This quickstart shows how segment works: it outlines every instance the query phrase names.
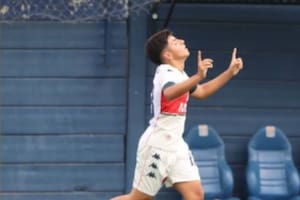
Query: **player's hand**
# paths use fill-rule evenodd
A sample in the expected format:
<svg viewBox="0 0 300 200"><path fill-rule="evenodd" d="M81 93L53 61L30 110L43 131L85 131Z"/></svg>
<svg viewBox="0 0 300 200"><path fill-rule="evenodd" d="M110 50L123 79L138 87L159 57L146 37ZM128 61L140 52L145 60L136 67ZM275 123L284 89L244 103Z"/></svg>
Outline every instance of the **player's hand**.
<svg viewBox="0 0 300 200"><path fill-rule="evenodd" d="M207 74L208 68L212 68L213 66L213 60L209 58L206 58L202 60L202 57L200 49L198 52L198 74L203 78L205 78Z"/></svg>
<svg viewBox="0 0 300 200"><path fill-rule="evenodd" d="M238 57L238 58L236 57L237 51L236 47L235 49L234 47L232 54L231 62L229 66L229 69L233 75L235 75L239 73L239 72L243 67L243 62L242 58Z"/></svg>

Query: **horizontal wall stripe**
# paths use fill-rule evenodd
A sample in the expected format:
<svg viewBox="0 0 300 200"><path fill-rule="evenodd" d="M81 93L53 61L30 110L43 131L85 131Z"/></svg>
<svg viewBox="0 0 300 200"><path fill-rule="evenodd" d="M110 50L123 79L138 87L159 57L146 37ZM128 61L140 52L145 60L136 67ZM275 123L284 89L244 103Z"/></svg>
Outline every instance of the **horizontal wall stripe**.
<svg viewBox="0 0 300 200"><path fill-rule="evenodd" d="M300 18L299 7L295 5L271 5L239 4L195 4L197 3L191 4L182 4L176 5L172 17L172 21L177 21L181 20L188 24L188 23L196 21L207 21L211 23L218 22L224 22L237 23L235 22L262 24L268 23L285 24L299 24ZM167 17L166 13L168 12L170 6L166 4L162 4L158 11L159 19L163 20Z"/></svg>
<svg viewBox="0 0 300 200"><path fill-rule="evenodd" d="M194 23L186 23L173 21L170 25L170 27L177 37L184 38L187 46L193 49L200 49L204 51L212 51L217 50L225 52L230 51L235 47L246 52L251 52L264 53L269 52L281 54L284 48L284 53L292 53L299 52L300 48L295 42L291 42L292 39L297 40L297 38L300 33L300 26L291 26L287 24L280 25L276 24L249 24L243 23L237 24L215 23L202 22ZM206 27L201 32L195 31L200 27Z"/></svg>
<svg viewBox="0 0 300 200"><path fill-rule="evenodd" d="M113 162L124 162L124 135L101 135L87 134L85 135L68 135L24 136L2 136L1 139L1 160L2 164L9 163L72 163Z"/></svg>
<svg viewBox="0 0 300 200"><path fill-rule="evenodd" d="M4 106L8 105L23 106L33 105L38 106L47 105L45 106L54 105L61 106L65 105L72 106L78 105L80 106L85 105L92 106L119 105L125 106L126 102L126 80L118 78L111 79L105 78L107 79L59 79L55 78L49 79L40 78L30 79L5 78L0 80L2 86L1 99L1 104Z"/></svg>
<svg viewBox="0 0 300 200"><path fill-rule="evenodd" d="M297 52L280 52L276 53L266 52L248 52L244 49L240 48L238 50L238 56L243 57L244 66L238 75L233 78L233 80L251 80L264 81L293 82L300 82L300 75L298 72L298 67L300 63ZM212 58L214 61L214 68L210 69L208 72L206 80L209 80L215 77L225 70L226 70L229 65L231 53L232 53L232 47L223 52L217 50L209 51L203 50L203 58ZM192 50L190 57L186 65L186 69L187 73L191 75L195 73L197 68L196 60L196 51Z"/></svg>
<svg viewBox="0 0 300 200"><path fill-rule="evenodd" d="M190 107L188 111L187 121L186 124L187 130L191 127L199 123L204 124L208 124L216 128L220 132L224 135L245 136L249 136L251 135L260 128L269 125L274 125L279 127L286 132L287 136L295 136L299 135L298 128L300 121L300 110L274 110L254 109L250 109L218 108L204 108Z"/></svg>
<svg viewBox="0 0 300 200"><path fill-rule="evenodd" d="M300 109L300 94L299 90L300 86L300 82L281 82L259 81L237 80L233 79L222 88L214 94L206 99L202 100L197 100L190 97L189 105L195 107L226 107L249 108L284 109ZM148 80L147 94L149 94L147 100L147 108L150 103L150 95L152 88L152 78ZM210 79L202 83L206 82L212 79Z"/></svg>
<svg viewBox="0 0 300 200"><path fill-rule="evenodd" d="M53 49L53 48L60 49L73 48L71 49L104 48L105 44L105 20L98 23L77 23L73 24L69 23L61 23L51 22L47 23L43 22L32 22L28 23L20 22L16 22L8 24L1 24L0 41L1 41L0 48L32 49L36 48ZM110 31L111 48L116 49L127 48L126 37L126 21L109 21Z"/></svg>
<svg viewBox="0 0 300 200"><path fill-rule="evenodd" d="M103 77L120 76L124 77L126 74L126 50L122 49L112 49L106 52L102 49L86 49L82 50L78 49L53 49L49 50L43 49L34 50L30 49L18 50L10 50L4 49L0 51L0 61L1 73L0 77Z"/></svg>
<svg viewBox="0 0 300 200"><path fill-rule="evenodd" d="M1 165L1 192L59 192L92 191L121 191L124 187L124 164L95 164L57 165L47 165Z"/></svg>
<svg viewBox="0 0 300 200"><path fill-rule="evenodd" d="M3 192L0 196L1 200L42 200L40 199L47 200L67 200L65 199L72 200L81 200L85 199L92 200L107 200L113 197L122 194L119 192L69 192L55 193L51 193L46 193L7 193L3 194Z"/></svg>
<svg viewBox="0 0 300 200"><path fill-rule="evenodd" d="M238 56L242 57L244 62L244 66L238 75L233 78L233 80L246 80L267 81L274 82L272 81L285 82L300 82L300 73L298 73L298 66L300 65L300 61L298 58L298 53L296 52L291 53L291 52L286 53L284 52L273 53L267 52L263 53L251 52L246 52L245 49L238 49ZM209 80L215 77L228 68L231 55L232 51L232 47L223 52L219 50L208 50L202 49L202 54L203 58L210 58L214 60L214 68L208 70L207 76L205 80ZM185 70L190 76L196 73L197 69L197 54L196 50L191 49L190 55L186 63ZM154 74L156 67L155 65L149 65L147 68L147 74L151 79Z"/></svg>
<svg viewBox="0 0 300 200"><path fill-rule="evenodd" d="M124 107L3 107L1 111L1 133L4 134L73 134L87 134L91 133L100 134L107 134L114 133L125 134L126 110Z"/></svg>
<svg viewBox="0 0 300 200"><path fill-rule="evenodd" d="M252 108L275 109L282 109L286 110L293 109L300 109L300 93L299 91L300 83L280 82L274 82L252 81L237 81L233 80L215 94L204 100L192 100L190 105L202 107L206 105L210 106L227 107L225 106L234 107Z"/></svg>

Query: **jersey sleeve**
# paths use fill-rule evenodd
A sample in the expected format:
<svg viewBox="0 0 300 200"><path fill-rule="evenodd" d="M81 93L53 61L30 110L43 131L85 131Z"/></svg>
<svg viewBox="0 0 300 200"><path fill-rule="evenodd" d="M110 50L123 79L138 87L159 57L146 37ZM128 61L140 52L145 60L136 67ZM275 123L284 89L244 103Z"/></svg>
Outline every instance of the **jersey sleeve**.
<svg viewBox="0 0 300 200"><path fill-rule="evenodd" d="M196 85L192 87L189 92L191 94L196 90L198 86Z"/></svg>
<svg viewBox="0 0 300 200"><path fill-rule="evenodd" d="M159 79L159 83L162 89L163 88L164 88L171 85L175 84L177 81L176 77L176 73L173 70L169 69L162 69L164 70L160 70L158 77Z"/></svg>

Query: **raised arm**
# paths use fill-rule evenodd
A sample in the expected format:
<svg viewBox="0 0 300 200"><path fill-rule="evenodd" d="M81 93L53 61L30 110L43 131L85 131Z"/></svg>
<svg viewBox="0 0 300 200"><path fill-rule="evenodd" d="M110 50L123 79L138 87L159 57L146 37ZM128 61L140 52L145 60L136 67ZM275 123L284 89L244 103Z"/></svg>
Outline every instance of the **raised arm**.
<svg viewBox="0 0 300 200"><path fill-rule="evenodd" d="M223 86L234 76L243 68L243 62L242 58L237 58L236 56L237 50L235 47L232 53L232 56L230 64L227 70L226 70L215 78L205 83L201 84L198 85L196 89L191 95L193 98L200 99L204 99L208 97L213 94Z"/></svg>
<svg viewBox="0 0 300 200"><path fill-rule="evenodd" d="M196 74L192 76L188 79L187 80L180 83L174 84L164 89L163 92L164 96L169 100L172 100L180 96L189 91L198 84L201 80L205 78L207 73L208 68L211 68L213 60L208 58L202 60L201 51L199 51L198 54L198 69Z"/></svg>

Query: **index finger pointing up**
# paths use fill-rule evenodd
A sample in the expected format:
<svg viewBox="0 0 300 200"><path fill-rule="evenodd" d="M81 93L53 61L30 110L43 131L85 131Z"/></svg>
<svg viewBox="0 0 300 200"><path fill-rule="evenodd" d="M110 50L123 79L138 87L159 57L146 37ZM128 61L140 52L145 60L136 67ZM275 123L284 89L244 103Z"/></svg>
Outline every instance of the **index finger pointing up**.
<svg viewBox="0 0 300 200"><path fill-rule="evenodd" d="M198 50L198 61L202 61L202 57L201 52L202 51Z"/></svg>
<svg viewBox="0 0 300 200"><path fill-rule="evenodd" d="M237 48L234 48L232 54L232 59L235 59L236 58Z"/></svg>

